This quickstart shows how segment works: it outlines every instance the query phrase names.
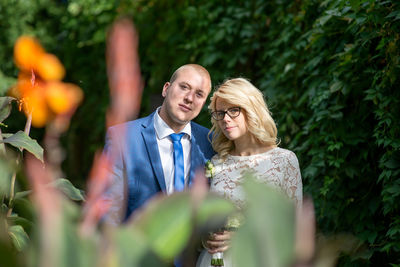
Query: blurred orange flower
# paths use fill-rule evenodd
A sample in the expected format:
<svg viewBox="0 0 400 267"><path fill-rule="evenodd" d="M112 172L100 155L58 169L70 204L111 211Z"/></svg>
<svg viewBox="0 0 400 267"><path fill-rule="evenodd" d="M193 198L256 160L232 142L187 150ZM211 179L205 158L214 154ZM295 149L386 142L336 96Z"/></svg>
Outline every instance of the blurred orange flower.
<svg viewBox="0 0 400 267"><path fill-rule="evenodd" d="M61 81L65 75L65 70L63 65L55 55L47 53L37 39L26 36L21 36L16 42L14 48L14 56L15 62L20 70L16 86L11 90L10 94L19 99L22 107L27 115L32 114L32 124L36 127L42 127L49 121L53 119L58 115L63 115L72 113L83 99L83 94L80 88L73 84L64 83Z"/></svg>

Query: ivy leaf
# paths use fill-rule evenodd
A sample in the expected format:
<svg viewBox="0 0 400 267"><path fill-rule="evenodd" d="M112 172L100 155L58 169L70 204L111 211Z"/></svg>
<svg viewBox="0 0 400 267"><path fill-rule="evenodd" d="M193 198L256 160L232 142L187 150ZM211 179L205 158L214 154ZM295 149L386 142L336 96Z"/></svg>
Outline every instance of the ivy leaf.
<svg viewBox="0 0 400 267"><path fill-rule="evenodd" d="M400 162L399 160L394 158L390 158L389 160L384 163L384 166L390 169L398 169L400 166Z"/></svg>
<svg viewBox="0 0 400 267"><path fill-rule="evenodd" d="M15 247L18 251L22 251L28 244L29 240L29 237L22 226L18 225L14 225L14 226L9 227L8 231L9 235L11 238Z"/></svg>
<svg viewBox="0 0 400 267"><path fill-rule="evenodd" d="M328 15L323 16L318 19L318 21L322 27L328 20L330 20L332 17L332 15L328 14Z"/></svg>
<svg viewBox="0 0 400 267"><path fill-rule="evenodd" d="M340 90L343 86L343 83L339 81L335 82L330 86L330 92L333 93Z"/></svg>
<svg viewBox="0 0 400 267"><path fill-rule="evenodd" d="M400 10L397 10L390 13L390 14L385 17L387 18L394 18L393 21L400 19Z"/></svg>
<svg viewBox="0 0 400 267"><path fill-rule="evenodd" d="M43 149L37 142L37 141L28 136L25 132L21 131L18 131L18 132L0 142L8 143L9 144L20 149L25 149L31 153L37 158L43 162Z"/></svg>

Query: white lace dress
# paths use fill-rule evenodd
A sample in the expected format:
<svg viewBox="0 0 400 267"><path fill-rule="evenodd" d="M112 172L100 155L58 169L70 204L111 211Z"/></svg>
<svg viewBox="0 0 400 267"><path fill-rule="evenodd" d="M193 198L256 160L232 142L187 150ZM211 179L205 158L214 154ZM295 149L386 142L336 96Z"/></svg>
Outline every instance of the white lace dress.
<svg viewBox="0 0 400 267"><path fill-rule="evenodd" d="M248 156L238 156L228 155L224 162L217 154L211 160L215 168L215 174L211 182L210 191L215 192L234 202L239 207L243 206L245 200L245 196L242 191L241 186L243 175L246 171L250 170L255 173L257 181L273 186L287 195L287 196L295 201L297 207L300 207L302 203L302 186L301 175L298 160L295 154L291 151L277 147L266 152L260 154ZM198 267L209 267L211 262L211 255L205 250L203 250L196 265ZM229 251L224 253L224 261L225 267L229 266L233 266L230 260Z"/></svg>

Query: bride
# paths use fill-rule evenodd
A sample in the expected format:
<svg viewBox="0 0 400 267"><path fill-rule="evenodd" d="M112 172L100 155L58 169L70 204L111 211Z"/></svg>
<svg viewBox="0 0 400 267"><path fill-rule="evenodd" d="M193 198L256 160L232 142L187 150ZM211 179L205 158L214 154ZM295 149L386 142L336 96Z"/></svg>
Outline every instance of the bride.
<svg viewBox="0 0 400 267"><path fill-rule="evenodd" d="M278 147L277 134L277 128L265 102L261 91L247 80L242 78L236 78L225 81L213 94L209 108L212 116L213 148L217 153L211 161L215 168L215 174L211 180L211 190L233 201L238 207L242 207L245 202L245 197L241 190L242 176L249 168L254 174L258 181L272 186L281 191L294 201L296 206L300 208L302 201L302 181L297 156L291 151ZM203 244L204 248L195 266L202 267L210 267L212 257L221 252L225 252L223 256L224 266L234 266L229 256L229 241L232 233L228 231L220 231L212 234Z"/></svg>

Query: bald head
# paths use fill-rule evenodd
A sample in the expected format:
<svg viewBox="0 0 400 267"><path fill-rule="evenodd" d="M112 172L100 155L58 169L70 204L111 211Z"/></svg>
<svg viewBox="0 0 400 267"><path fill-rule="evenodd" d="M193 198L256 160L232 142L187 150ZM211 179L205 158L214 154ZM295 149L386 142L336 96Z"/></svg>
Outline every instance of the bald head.
<svg viewBox="0 0 400 267"><path fill-rule="evenodd" d="M181 131L187 124L199 114L206 101L211 89L211 82L209 72L203 67L196 64L188 64L182 66L175 71L170 80L164 84L162 94L164 100L159 112L160 117L167 123L167 125L177 133Z"/></svg>
<svg viewBox="0 0 400 267"><path fill-rule="evenodd" d="M194 70L198 73L204 78L209 81L209 87L211 91L211 78L209 73L203 66L196 64L186 64L184 65L183 65L176 70L171 77L169 82L172 84L177 78L179 74L182 70L190 68L190 69Z"/></svg>

